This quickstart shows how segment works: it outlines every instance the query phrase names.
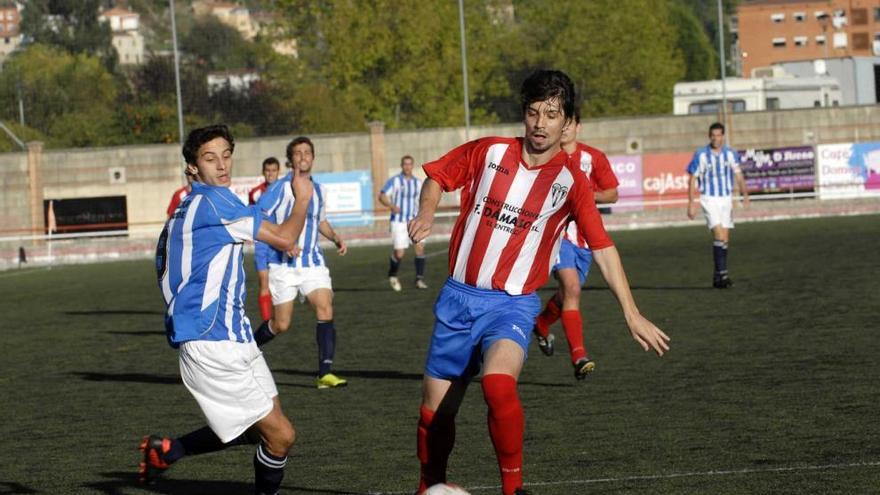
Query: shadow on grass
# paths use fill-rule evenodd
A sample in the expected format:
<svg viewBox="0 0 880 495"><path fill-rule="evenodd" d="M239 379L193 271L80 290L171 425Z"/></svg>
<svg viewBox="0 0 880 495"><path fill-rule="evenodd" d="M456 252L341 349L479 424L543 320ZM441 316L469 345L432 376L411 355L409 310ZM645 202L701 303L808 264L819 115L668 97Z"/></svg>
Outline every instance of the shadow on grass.
<svg viewBox="0 0 880 495"><path fill-rule="evenodd" d="M108 334L128 336L148 336L152 337L159 336L164 336L166 332L163 330L142 330L140 331L110 331L104 332Z"/></svg>
<svg viewBox="0 0 880 495"><path fill-rule="evenodd" d="M70 373L84 380L101 382L105 381L116 382L128 382L152 384L178 384L182 383L180 377L176 375L155 375L140 373L117 373L77 372Z"/></svg>
<svg viewBox="0 0 880 495"><path fill-rule="evenodd" d="M101 474L108 480L83 484L83 488L89 488L108 495L121 495L125 489L136 486L147 492L169 495L189 495L197 493L203 493L215 495L236 495L253 493L253 484L230 481L192 480L180 479L159 479L154 483L147 485L138 483L135 473L123 472L106 472ZM310 488L298 486L282 485L282 492L345 495L368 495L367 493L324 488ZM5 493L37 493L32 491L26 492L2 492Z"/></svg>
<svg viewBox="0 0 880 495"><path fill-rule="evenodd" d="M687 286L659 285L655 286L641 285L632 285L630 290L646 290L669 291L709 291L716 290L712 286L707 284L708 285L692 286ZM590 292L596 291L601 292L606 292L610 290L608 287L584 287L581 291ZM557 292L557 287L549 285L538 289L539 292Z"/></svg>
<svg viewBox="0 0 880 495"><path fill-rule="evenodd" d="M164 316L165 312L163 311L141 310L84 310L80 311L66 311L62 314L77 316L111 315L157 315Z"/></svg>
<svg viewBox="0 0 880 495"><path fill-rule="evenodd" d="M342 377L346 378L350 377L355 378L378 379L405 380L422 380L424 374L418 373L407 373L394 370L334 370L335 373ZM307 371L291 369L277 369L272 372L279 375L306 376L313 378L316 376L316 370L311 370Z"/></svg>
<svg viewBox="0 0 880 495"><path fill-rule="evenodd" d="M39 493L35 490L30 488L19 483L15 482L0 481L0 494L5 495L22 494L20 495L28 494L32 494Z"/></svg>

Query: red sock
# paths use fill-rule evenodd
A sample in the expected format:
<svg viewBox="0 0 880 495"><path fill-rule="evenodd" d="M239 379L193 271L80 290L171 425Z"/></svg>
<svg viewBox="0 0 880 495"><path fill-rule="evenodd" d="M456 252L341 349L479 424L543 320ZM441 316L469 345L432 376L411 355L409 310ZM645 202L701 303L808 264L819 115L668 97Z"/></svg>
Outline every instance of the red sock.
<svg viewBox="0 0 880 495"><path fill-rule="evenodd" d="M572 363L576 363L580 359L586 357L586 350L584 345L582 316L579 310L566 310L562 312L561 317L563 326L569 346Z"/></svg>
<svg viewBox="0 0 880 495"><path fill-rule="evenodd" d="M273 311L273 306L271 296L270 294L260 294L258 298L259 307L261 315L262 320L266 321L271 319Z"/></svg>
<svg viewBox="0 0 880 495"><path fill-rule="evenodd" d="M561 309L556 300L556 296L549 299L544 309L535 320L535 327L540 335L546 338L549 334L549 327L559 319Z"/></svg>
<svg viewBox="0 0 880 495"><path fill-rule="evenodd" d="M502 491L504 495L513 495L515 490L522 487L523 439L525 423L523 410L518 395L516 387L516 381L512 376L504 374L489 374L482 377L482 386L485 400L488 406L488 421L490 436L494 445L502 479Z"/></svg>
<svg viewBox="0 0 880 495"><path fill-rule="evenodd" d="M446 482L446 474L448 459L455 441L455 425L453 416L438 415L423 405L421 406L417 432L417 454L421 466L419 487L416 493L421 493L434 484Z"/></svg>

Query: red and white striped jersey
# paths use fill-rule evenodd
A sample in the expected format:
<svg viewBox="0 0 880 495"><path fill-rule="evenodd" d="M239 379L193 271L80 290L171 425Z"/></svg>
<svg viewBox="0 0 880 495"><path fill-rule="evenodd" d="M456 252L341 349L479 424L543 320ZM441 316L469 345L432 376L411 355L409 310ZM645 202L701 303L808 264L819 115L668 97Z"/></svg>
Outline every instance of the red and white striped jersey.
<svg viewBox="0 0 880 495"><path fill-rule="evenodd" d="M595 204L592 189L586 177L563 151L542 166L531 167L522 161L523 139L491 137L476 140L457 147L441 158L423 166L426 174L448 192L462 187L460 213L453 230L450 242L449 263L450 276L455 280L478 288L503 290L512 295L532 293L545 283L558 252L561 231L571 217L595 250L611 246L612 242L605 230Z"/></svg>
<svg viewBox="0 0 880 495"><path fill-rule="evenodd" d="M585 175L589 178L594 191L602 191L618 187L619 183L612 169L610 162L604 152L598 149L579 142L575 151L570 157L574 165L578 165ZM575 222L569 222L563 234L563 238L581 248L588 248L589 244L583 236L579 234Z"/></svg>

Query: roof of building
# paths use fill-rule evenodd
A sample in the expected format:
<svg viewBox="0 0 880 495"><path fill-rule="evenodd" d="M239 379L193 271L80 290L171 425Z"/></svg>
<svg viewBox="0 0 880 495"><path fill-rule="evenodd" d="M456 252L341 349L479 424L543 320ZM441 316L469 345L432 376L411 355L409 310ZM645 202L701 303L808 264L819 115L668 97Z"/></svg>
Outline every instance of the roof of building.
<svg viewBox="0 0 880 495"><path fill-rule="evenodd" d="M115 7L102 12L99 17L127 16L139 16L138 13L125 8L119 7Z"/></svg>

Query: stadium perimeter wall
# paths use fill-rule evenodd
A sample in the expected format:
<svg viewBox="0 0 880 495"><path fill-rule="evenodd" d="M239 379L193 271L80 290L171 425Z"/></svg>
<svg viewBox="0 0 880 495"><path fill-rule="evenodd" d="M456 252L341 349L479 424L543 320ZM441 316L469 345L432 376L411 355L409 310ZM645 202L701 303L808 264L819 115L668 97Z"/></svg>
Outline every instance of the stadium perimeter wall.
<svg viewBox="0 0 880 495"><path fill-rule="evenodd" d="M179 144L56 150L42 150L30 142L30 152L0 154L0 202L4 208L0 220L0 237L45 232L43 200L125 195L129 228L132 235L156 236L164 221L165 209L172 192L183 183L182 172L183 166ZM468 136L464 127L419 130L385 131L382 123L370 123L362 133L312 135L316 148L316 172L335 172L371 170L374 192L389 175L396 173L401 155L411 154L419 164L434 159L470 138L494 135L521 135L522 125L518 123L471 127ZM739 148L757 148L880 140L880 105L741 113L728 116L729 143ZM705 143L708 125L717 119L715 115L669 116L585 120L580 138L612 154L640 154L689 152ZM259 176L261 161L268 156L283 158L285 146L291 136L239 140L236 144L235 176Z"/></svg>

